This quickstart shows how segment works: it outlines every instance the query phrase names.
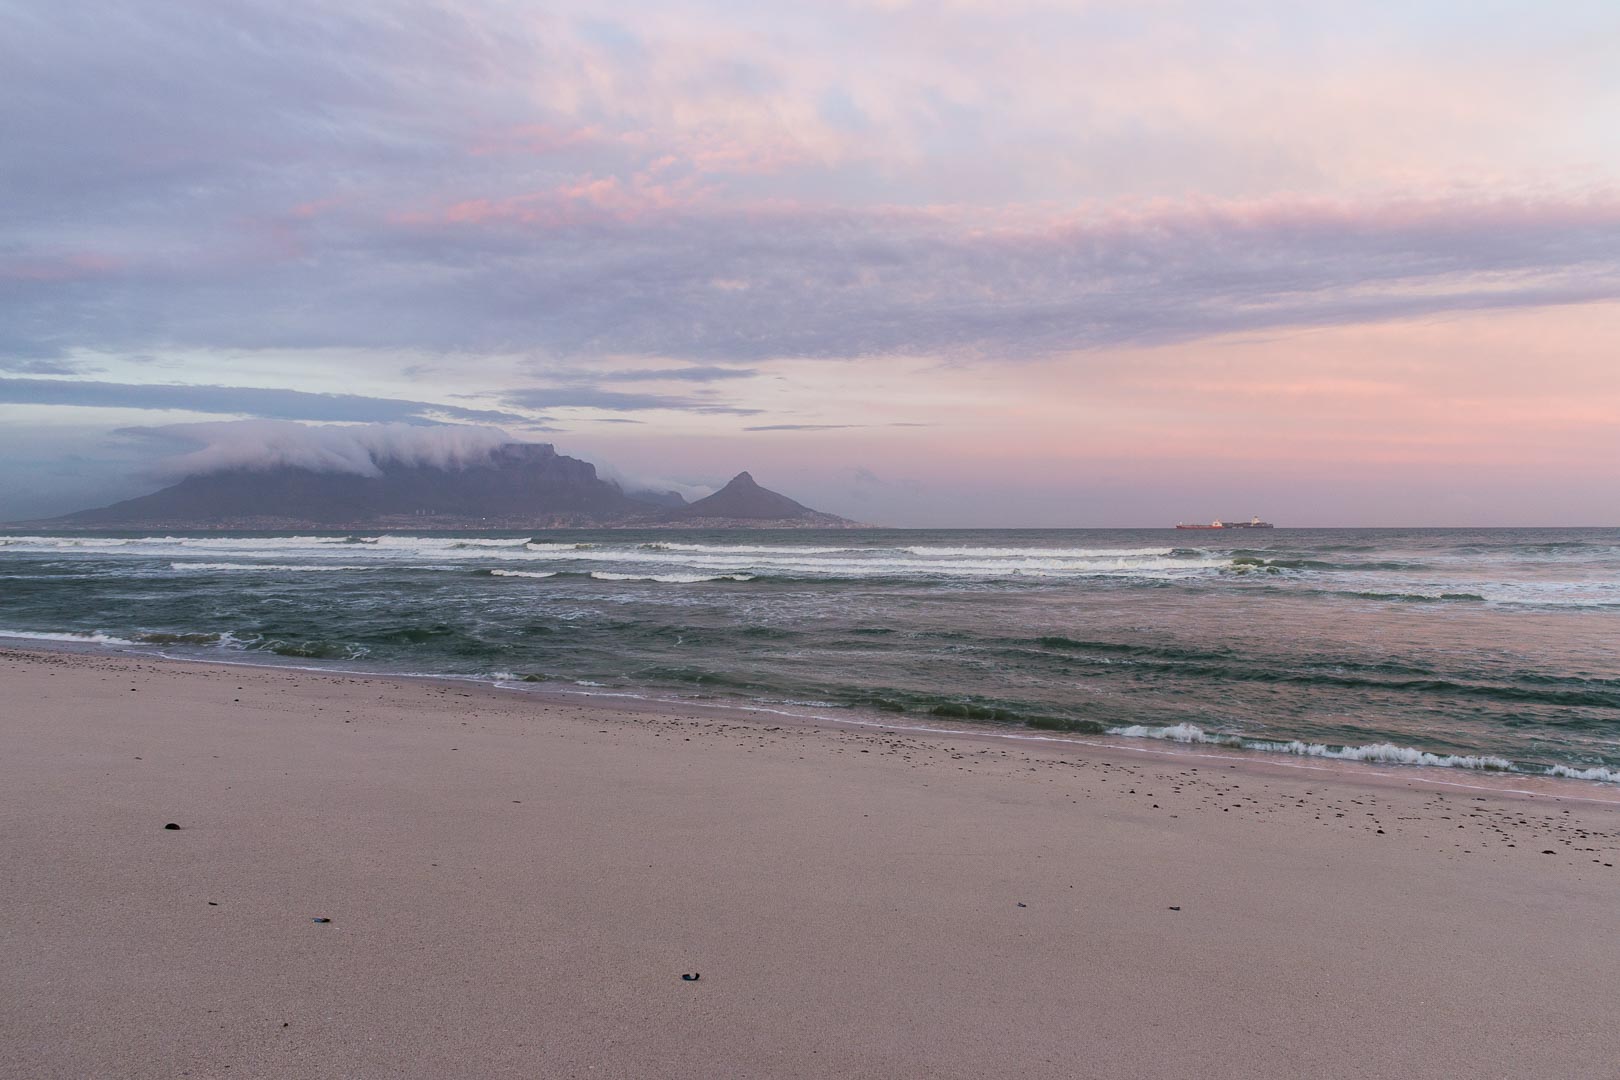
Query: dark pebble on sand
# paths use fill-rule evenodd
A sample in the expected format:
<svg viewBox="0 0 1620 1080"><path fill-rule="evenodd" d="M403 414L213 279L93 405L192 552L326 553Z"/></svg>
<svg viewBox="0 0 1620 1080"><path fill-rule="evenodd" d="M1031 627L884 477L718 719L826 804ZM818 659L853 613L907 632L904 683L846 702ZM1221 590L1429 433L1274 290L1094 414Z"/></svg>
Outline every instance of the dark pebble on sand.
<svg viewBox="0 0 1620 1080"><path fill-rule="evenodd" d="M701 977L699 973L685 973L680 977L684 981L693 982L698 981Z"/></svg>
<svg viewBox="0 0 1620 1080"><path fill-rule="evenodd" d="M164 829L167 830L179 830L181 827L177 823L171 822L165 824Z"/></svg>
<svg viewBox="0 0 1620 1080"><path fill-rule="evenodd" d="M1023 902L1018 902L1016 907L1022 908L1026 908L1027 904Z"/></svg>
<svg viewBox="0 0 1620 1080"><path fill-rule="evenodd" d="M1169 906L1168 910L1180 912L1181 910L1181 906Z"/></svg>
<svg viewBox="0 0 1620 1080"><path fill-rule="evenodd" d="M1544 849L1541 853L1545 855L1552 855L1556 854L1556 851L1551 849Z"/></svg>
<svg viewBox="0 0 1620 1080"><path fill-rule="evenodd" d="M311 921L318 924L326 924L332 921L329 917L313 917Z"/></svg>

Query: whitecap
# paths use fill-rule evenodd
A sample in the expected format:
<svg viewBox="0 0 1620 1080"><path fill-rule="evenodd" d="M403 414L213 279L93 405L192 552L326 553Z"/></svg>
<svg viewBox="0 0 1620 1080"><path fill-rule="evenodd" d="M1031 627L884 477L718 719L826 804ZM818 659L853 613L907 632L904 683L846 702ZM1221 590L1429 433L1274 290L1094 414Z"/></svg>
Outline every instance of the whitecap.
<svg viewBox="0 0 1620 1080"><path fill-rule="evenodd" d="M96 644L134 645L133 641L98 632L58 632L36 631L14 631L0 630L0 638Z"/></svg>
<svg viewBox="0 0 1620 1080"><path fill-rule="evenodd" d="M603 571L594 571L589 575L593 579L607 581L673 583L682 584L721 581L732 581L737 582L754 580L752 575L738 573L713 575L681 574L628 574Z"/></svg>
<svg viewBox="0 0 1620 1080"><path fill-rule="evenodd" d="M1209 733L1195 724L1183 723L1164 727L1134 725L1110 729L1107 734L1124 737L1157 739L1189 744L1204 744L1316 758L1494 771L1517 771L1511 761L1497 756L1439 754L1389 743L1380 743L1357 746L1341 746L1292 740L1284 741L1260 740L1234 734Z"/></svg>
<svg viewBox="0 0 1620 1080"><path fill-rule="evenodd" d="M1559 764L1546 769L1547 775L1574 779L1620 783L1620 769L1614 769L1598 766L1587 768L1576 768Z"/></svg>

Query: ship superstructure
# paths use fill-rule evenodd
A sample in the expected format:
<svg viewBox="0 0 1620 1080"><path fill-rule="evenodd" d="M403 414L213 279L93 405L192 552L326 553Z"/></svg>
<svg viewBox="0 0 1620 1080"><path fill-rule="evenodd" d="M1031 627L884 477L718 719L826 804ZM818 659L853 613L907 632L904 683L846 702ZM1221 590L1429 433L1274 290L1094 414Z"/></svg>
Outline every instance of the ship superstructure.
<svg viewBox="0 0 1620 1080"><path fill-rule="evenodd" d="M1268 529L1276 527L1271 523L1260 520L1257 515L1246 521L1226 521L1218 519L1208 524L1194 524L1178 523L1174 528L1186 530L1238 529L1249 529L1253 528Z"/></svg>

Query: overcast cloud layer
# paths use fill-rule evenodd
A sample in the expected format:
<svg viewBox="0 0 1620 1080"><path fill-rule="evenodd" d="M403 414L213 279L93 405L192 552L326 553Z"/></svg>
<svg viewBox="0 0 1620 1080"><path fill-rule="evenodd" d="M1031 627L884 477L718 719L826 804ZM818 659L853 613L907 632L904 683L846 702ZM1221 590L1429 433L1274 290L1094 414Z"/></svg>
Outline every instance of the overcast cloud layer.
<svg viewBox="0 0 1620 1080"><path fill-rule="evenodd" d="M465 421L544 431L556 422L642 421L591 430L829 440L842 431L929 427L985 397L971 373L1060 365L1054 380L1088 407L1116 369L1162 348L1409 321L1481 318L1620 302L1620 79L1613 64L1620 10L1608 4L1562 4L1526 18L1438 0L1395 5L833 1L823 4L430 2L0 1L0 402L10 423L43 423L69 409L168 413L345 422ZM1457 349L1405 365L1462 384L1481 362ZM622 444L645 465L684 453L639 438ZM1301 356L1297 367L1320 387L1352 379ZM695 483L714 479L708 449L677 463ZM1161 388L1209 375L1188 359L1179 374L1153 370ZM1535 363L1556 376L1567 361L1551 343ZM1258 375L1229 360L1226 390ZM1295 396L1262 424L1312 407ZM1438 423L1457 416L1427 389ZM1584 452L1604 452L1614 439L1606 428Z"/></svg>

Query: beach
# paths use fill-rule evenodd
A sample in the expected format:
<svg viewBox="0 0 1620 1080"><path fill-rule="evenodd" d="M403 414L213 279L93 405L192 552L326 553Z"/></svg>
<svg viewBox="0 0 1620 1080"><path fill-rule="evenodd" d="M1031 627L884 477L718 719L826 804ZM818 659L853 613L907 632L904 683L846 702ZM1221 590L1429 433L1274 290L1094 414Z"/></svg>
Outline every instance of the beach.
<svg viewBox="0 0 1620 1080"><path fill-rule="evenodd" d="M478 683L173 661L113 653L0 649L1 935L7 991L0 1006L0 1077L64 1077L1595 1077L1615 1075L1614 1003L1620 1000L1620 797L1614 785L1331 762L1280 762L1216 751L796 723L778 716L504 689Z"/></svg>

